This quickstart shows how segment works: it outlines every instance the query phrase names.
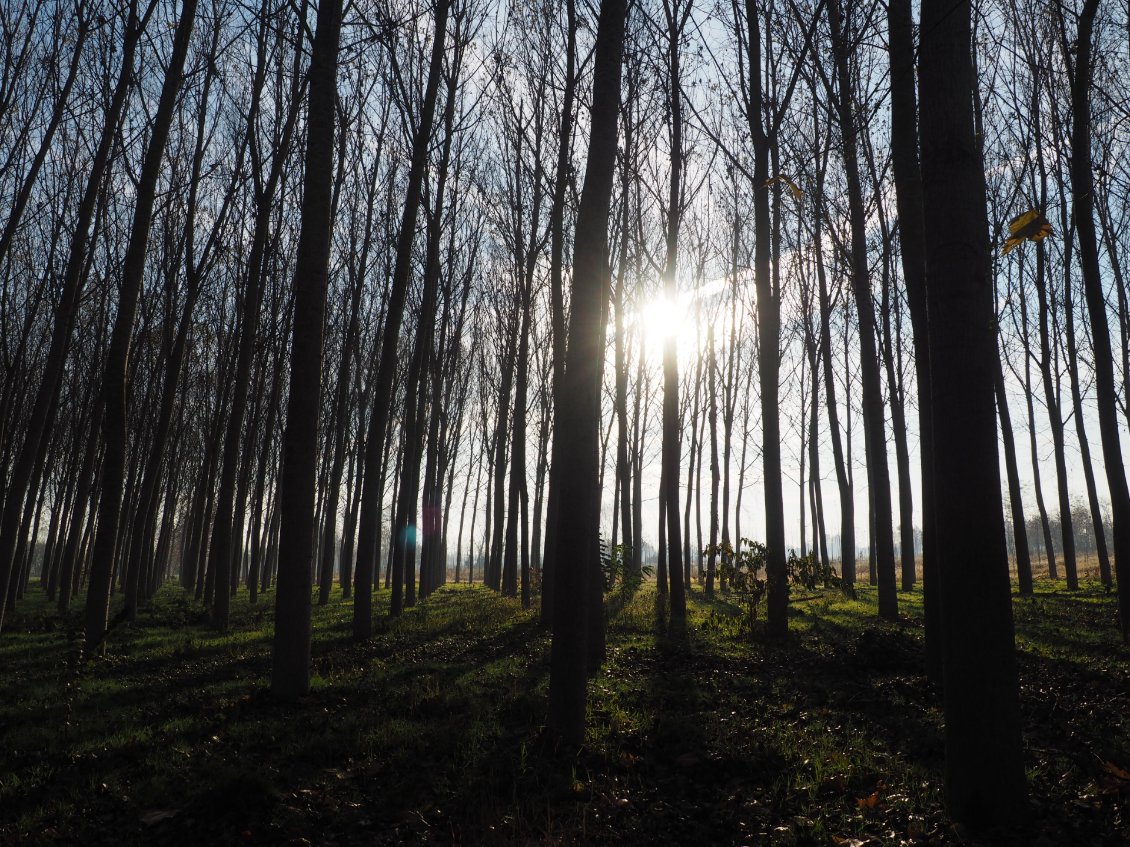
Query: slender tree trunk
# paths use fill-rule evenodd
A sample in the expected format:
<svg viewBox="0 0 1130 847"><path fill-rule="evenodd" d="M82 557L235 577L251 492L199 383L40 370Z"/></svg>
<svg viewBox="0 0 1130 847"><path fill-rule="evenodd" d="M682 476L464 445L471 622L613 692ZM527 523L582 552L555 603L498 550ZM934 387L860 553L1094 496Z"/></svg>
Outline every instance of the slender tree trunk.
<svg viewBox="0 0 1130 847"><path fill-rule="evenodd" d="M259 459L253 498L252 527L252 548L250 557L248 579L249 601L253 606L257 601L260 588L260 579L265 570L263 566L267 544L263 536L269 532L269 518L267 533L264 533L262 524L264 497L267 485L267 476L274 439L275 427L281 403L283 368L278 366L272 381L272 388L268 403L267 417L263 430L263 445Z"/></svg>
<svg viewBox="0 0 1130 847"><path fill-rule="evenodd" d="M428 395L427 364L431 360L440 275L439 258L442 230L443 204L450 147L450 134L446 134L444 144L444 154L441 159L435 207L429 221L422 300L417 322L414 350L406 379L405 403L407 412L404 423L404 462L401 468L393 528L392 589L390 616L398 616L405 605L415 604L415 552L419 547L419 525L414 519L417 508L424 443L426 404ZM450 90L445 112L454 109ZM432 409L432 415L440 414L437 409Z"/></svg>
<svg viewBox="0 0 1130 847"><path fill-rule="evenodd" d="M1121 340L1119 353L1122 367L1123 389L1123 411L1127 424L1130 425L1130 290L1123 272L1123 266L1116 247L1117 243L1110 218L1109 191L1104 192L1103 201L1097 204L1097 212L1102 228L1102 242L1105 246L1113 277L1118 309Z"/></svg>
<svg viewBox="0 0 1130 847"><path fill-rule="evenodd" d="M689 573L691 556L691 541L692 529L691 522L692 504L694 509L698 536L701 537L701 489L699 477L701 459L700 430L699 426L702 373L701 356L697 356L695 376L688 388L688 394L693 387L694 400L686 404L690 406L690 418L689 422L691 431L690 448L688 452L686 494L683 519L683 543L682 552L683 572ZM689 577L684 583L689 586Z"/></svg>
<svg viewBox="0 0 1130 847"><path fill-rule="evenodd" d="M349 599L352 595L353 575L352 570L355 545L357 511L359 506L360 487L353 485L358 461L358 450L353 448L350 452L346 481L346 490L349 494L346 505L340 561L339 582L343 599Z"/></svg>
<svg viewBox="0 0 1130 847"><path fill-rule="evenodd" d="M820 304L820 348L824 381L826 406L839 494L841 518L840 540L841 554L841 574L845 590L850 594L854 593L855 577L855 528L854 495L840 428L831 347L831 319L832 305L828 289L822 254L821 233L822 221L818 217L815 223L815 252Z"/></svg>
<svg viewBox="0 0 1130 847"><path fill-rule="evenodd" d="M366 443L355 576L353 634L354 640L367 640L372 634L372 577L375 560L380 550L382 485L384 476L381 451L391 411L399 338L412 268L415 233L442 69L448 16L452 0L439 0L435 12L435 30L419 125L414 128L411 161L407 182L405 202L396 249L394 270L389 295Z"/></svg>
<svg viewBox="0 0 1130 847"><path fill-rule="evenodd" d="M532 279L527 279L523 287L515 385L514 418L511 453L510 506L507 529L507 558L503 588L503 593L513 597L516 592L516 580L518 576L519 558L523 559L528 571L528 556L524 544L520 557L518 553L519 518L526 516L523 504L527 500L526 465L526 444L529 347L532 313ZM523 576L522 588L524 608L529 606L528 582Z"/></svg>
<svg viewBox="0 0 1130 847"><path fill-rule="evenodd" d="M755 0L745 0L747 34L746 43L749 102L745 106L746 118L753 146L753 173L755 257L754 268L758 338L758 366L762 423L762 457L767 556L766 569L767 595L766 629L771 636L780 637L788 632L788 590L786 564L779 400L780 391L780 291L774 283L773 265L777 258L773 251L769 168L771 149L775 140L763 124L766 98L762 75L761 12Z"/></svg>
<svg viewBox="0 0 1130 847"><path fill-rule="evenodd" d="M937 685L941 685L940 599L936 561L936 531L933 453L933 418L929 352L925 260L925 237L922 200L922 178L918 155L917 102L914 81L914 31L911 0L891 0L888 4L888 35L891 82L891 158L895 182L901 257L914 343L921 462L922 570L927 675Z"/></svg>
<svg viewBox="0 0 1130 847"><path fill-rule="evenodd" d="M1071 520L1071 510L1068 486L1063 419L1058 394L1058 371L1053 375L1052 342L1049 321L1057 317L1051 313L1056 307L1047 268L1046 246L1039 242L1036 246L1036 269L1035 282L1039 306L1038 323L1040 350L1039 363L1046 405L1053 442L1064 568L1069 590L1078 588L1074 536ZM1040 107L1037 100L1033 117L1036 142L1036 160L1040 183L1040 206L1045 207L1047 198L1046 173L1043 152L1043 134L1040 128Z"/></svg>
<svg viewBox="0 0 1130 847"><path fill-rule="evenodd" d="M348 425L352 362L360 331L360 303L372 227L372 202L367 204L364 234L365 243L350 298L349 317L339 367L335 404L337 425L334 434L333 462L328 483L327 502L323 521L318 604L327 604L332 587L335 555L337 547L337 515L339 506L341 481L345 466ZM343 579L341 584L346 585L347 581Z"/></svg>
<svg viewBox="0 0 1130 847"><path fill-rule="evenodd" d="M1117 385L1115 379L1105 296L1102 284L1094 219L1094 189L1091 156L1091 131L1090 98L1093 25L1098 7L1098 0L1086 0L1078 21L1076 61L1072 83L1072 142L1071 175L1074 220L1079 243L1085 298L1091 323L1100 433L1112 512L1112 542L1119 593L1120 618L1124 643L1130 643L1130 490L1122 457L1117 409Z"/></svg>
<svg viewBox="0 0 1130 847"><path fill-rule="evenodd" d="M1083 471L1101 580L1104 586L1110 587L1112 583L1111 567L1108 554L1105 529L1099 501L1088 436L1086 431L1079 372L1074 310L1071 291L1072 281L1069 273L1065 273L1064 306L1067 354L1073 415L1080 449L1080 462Z"/></svg>
<svg viewBox="0 0 1130 847"><path fill-rule="evenodd" d="M642 396L644 392L644 376L645 346L640 338L637 348L636 379L636 388L633 406L633 422L632 426L633 440L632 501L633 505L632 520L633 533L632 542L632 568L635 573L642 574L643 559L642 538L643 531L642 508L642 479L644 436L641 419Z"/></svg>
<svg viewBox="0 0 1130 847"><path fill-rule="evenodd" d="M837 103L848 192L851 239L851 282L858 314L865 449L873 532L871 547L878 578L879 615L889 620L897 618L896 574L892 530L892 508L885 431L885 420L874 321L874 306L870 289L867 249L865 212L860 182L855 119L851 107L851 77L848 64L848 50L843 40L839 0L829 0L828 8L839 82Z"/></svg>
<svg viewBox="0 0 1130 847"><path fill-rule="evenodd" d="M1026 527L1011 418L1007 401L1002 365L998 357L994 375L995 394L1005 451L1007 479L1013 528L1019 594L1029 596L1033 593L1032 570L1027 540Z"/></svg>
<svg viewBox="0 0 1130 847"><path fill-rule="evenodd" d="M710 473L711 477L709 555L707 559L706 578L706 594L708 598L713 596L716 576L716 565L717 547L719 543L719 491L720 477L717 423L717 365L715 351L714 327L712 322L708 327L707 344L707 359L709 400L710 454Z"/></svg>
<svg viewBox="0 0 1130 847"><path fill-rule="evenodd" d="M500 385L497 400L496 430L493 475L493 506L492 533L488 565L484 575L484 583L498 592L502 587L502 566L505 526L507 447L507 436L510 431L509 415L514 374L517 338L510 338L505 342L506 348L502 354Z"/></svg>
<svg viewBox="0 0 1130 847"><path fill-rule="evenodd" d="M566 0L565 6L567 15L565 60L566 64L554 188L549 220L551 249L550 264L550 281L552 336L552 395L554 414L561 403L568 402L564 397L565 367L567 352L567 331L564 301L565 197L570 183L571 153L576 83L575 67L577 24L574 0ZM559 545L557 536L560 493L560 475L563 469L556 465L552 457L558 455L555 448L551 455L546 503L546 519L544 553L542 564L542 590L540 619L543 626L552 623L556 614L555 594L557 553Z"/></svg>
<svg viewBox="0 0 1130 847"><path fill-rule="evenodd" d="M324 320L331 242L333 165L338 49L342 10L341 0L324 0L319 6L311 55L305 165L300 228L294 276L294 310L290 368L290 382L278 506L280 533L271 679L271 694L282 700L294 700L308 691L311 641L311 562L315 541L315 490L320 404L311 398L321 399Z"/></svg>
<svg viewBox="0 0 1130 847"><path fill-rule="evenodd" d="M821 481L819 455L819 385L818 362L814 335L809 327L806 331L808 336L812 403L810 407L809 445L810 455L810 483L812 503L812 517L814 533L813 546L814 555L818 551L824 573L830 573L831 565L828 551Z"/></svg>
<svg viewBox="0 0 1130 847"><path fill-rule="evenodd" d="M906 402L902 365L901 311L897 303L892 303L892 295L894 270L891 256L893 236L881 204L878 213L883 241L882 256L882 290L879 310L882 317L879 342L882 361L885 366L892 420L892 434L895 448L899 506L899 553L901 576L901 591L912 591L916 578L914 549L913 498L911 487L909 449L907 441ZM865 133L863 141L872 186L878 188L880 184L872 147ZM894 328L890 317L895 310Z"/></svg>
<svg viewBox="0 0 1130 847"><path fill-rule="evenodd" d="M541 417L539 424L537 456L535 474L535 488L531 544L531 569L542 577L543 519L545 500L545 486L548 470L549 429L551 413L549 399L548 374L543 374L543 385L539 390Z"/></svg>
<svg viewBox="0 0 1130 847"><path fill-rule="evenodd" d="M579 745L584 740L590 600L591 583L599 578L596 551L599 503L594 502L599 430L601 388L609 291L607 231L615 165L626 8L625 0L601 0L594 56L590 142L574 242L572 293L566 364L556 415L553 467L557 468L561 502L571 506L558 512L555 536L557 562L551 654L548 723L568 744Z"/></svg>
<svg viewBox="0 0 1130 847"><path fill-rule="evenodd" d="M89 587L85 611L85 632L88 649L102 642L106 631L113 564L118 550L119 532L123 516L122 490L124 482L127 441L128 386L127 377L131 339L143 278L158 179L171 126L195 19L197 0L184 0L173 39L173 44L135 193L136 197L128 244L122 267L122 278L115 320L105 360L103 426L105 449L100 500ZM130 575L132 596L136 596L136 573Z"/></svg>
<svg viewBox="0 0 1130 847"><path fill-rule="evenodd" d="M730 252L730 322L726 360L726 376L723 386L723 427L721 503L721 539L723 543L731 544L730 525L732 436L735 411L738 396L737 383L737 366L739 357L737 308L739 295L738 271L741 230L736 198L732 226ZM735 182L735 195L738 190Z"/></svg>
<svg viewBox="0 0 1130 847"><path fill-rule="evenodd" d="M624 566L630 579L637 577L639 573L634 567L635 558L632 554L634 546L634 534L632 502L632 475L628 447L627 388L627 368L624 350L620 349L617 354L619 365L615 376L617 385L615 399L617 422L617 491L618 499L614 506L618 511L624 555ZM625 346L625 339L621 338L620 344ZM622 327L618 332L623 333Z"/></svg>
<svg viewBox="0 0 1130 847"><path fill-rule="evenodd" d="M1026 293L1021 275L1021 284L1018 298L1020 303L1022 333L1025 356L1024 381L1029 437L1029 443L1033 473L1033 485L1040 523L1045 545L1045 552L1049 576L1053 579L1057 578L1055 551L1050 525L1043 497L1036 432L1036 426L1031 375L1031 352L1029 342Z"/></svg>
<svg viewBox="0 0 1130 847"><path fill-rule="evenodd" d="M916 572L914 548L913 497L910 474L910 460L907 439L907 424L902 380L891 346L888 342L886 355L888 379L892 416L892 433L894 437L899 495L900 556L901 570L901 591L908 592L912 590L916 580ZM889 337L889 327L885 330Z"/></svg>
<svg viewBox="0 0 1130 847"><path fill-rule="evenodd" d="M628 423L627 400L628 380L626 323L627 299L625 289L628 261L628 246L630 227L631 168L625 162L621 171L622 208L620 241L615 284L614 377L614 411L617 429L616 474L618 500L614 505L614 515L618 509L625 554L622 563L625 579L628 584L639 577L639 572L635 567L636 559L633 554L634 536L632 519L631 474L628 455ZM629 74L626 98L629 113L624 121L624 149L630 157L634 149L634 128L629 106L636 95L634 88L634 75Z"/></svg>
<svg viewBox="0 0 1130 847"><path fill-rule="evenodd" d="M670 611L672 624L679 625L686 618L686 602L683 578L679 500L679 471L681 463L681 442L679 428L679 386L676 336L672 333L663 340L662 482L660 495L666 506L667 525L666 530L667 561L670 578ZM677 283L678 243L682 213L683 129L680 59L680 43L690 6L685 11L665 0L664 7L667 19L668 76L667 83L668 105L671 123L670 176L667 201L666 256L663 274L663 290L670 309L677 309L678 287Z"/></svg>

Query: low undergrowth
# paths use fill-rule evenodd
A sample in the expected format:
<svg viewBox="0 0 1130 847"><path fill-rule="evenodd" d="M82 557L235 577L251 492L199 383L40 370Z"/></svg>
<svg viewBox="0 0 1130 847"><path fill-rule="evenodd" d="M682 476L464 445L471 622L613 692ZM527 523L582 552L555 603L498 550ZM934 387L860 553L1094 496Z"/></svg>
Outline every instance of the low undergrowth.
<svg viewBox="0 0 1130 847"><path fill-rule="evenodd" d="M548 683L549 640L532 613L484 588L447 587L392 622L383 616L388 592L377 594L377 632L369 643L350 641L351 603L336 596L315 611L311 693L295 706L275 703L267 692L273 609L270 593L252 608L243 594L235 600L230 631L212 630L205 610L169 585L134 623L115 629L102 655L82 657L78 614L61 618L34 588L13 612L0 642L0 842L102 844L577 844L952 845L976 842L944 818L941 785L944 747L941 710L922 673L921 593L900 594L903 615L896 624L878 621L874 592L864 586L854 601L831 589L794 594L790 637L770 643L725 594L710 602L692 590L687 630L674 635L656 613L652 585L615 606L608 627L607 662L590 684L589 736L581 751L561 750L543 730ZM1130 670L1115 627L1114 599L1094 584L1074 593L1045 580L1033 598L1015 599L1031 804L1030 826L988 840L1041 845L1116 845L1130 842Z"/></svg>

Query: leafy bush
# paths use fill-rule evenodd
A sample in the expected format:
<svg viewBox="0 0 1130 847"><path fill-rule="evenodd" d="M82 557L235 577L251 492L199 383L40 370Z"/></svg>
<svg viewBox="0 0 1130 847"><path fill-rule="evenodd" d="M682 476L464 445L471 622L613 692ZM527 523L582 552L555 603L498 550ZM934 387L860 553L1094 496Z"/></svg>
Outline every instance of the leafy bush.
<svg viewBox="0 0 1130 847"><path fill-rule="evenodd" d="M632 549L631 545L625 544L610 545L602 535L599 540L601 569L603 578L603 587L607 594L619 587L623 593L631 593L638 589L645 578L653 575L654 570L651 566L643 565L639 572L634 572L630 565Z"/></svg>
<svg viewBox="0 0 1130 847"><path fill-rule="evenodd" d="M757 618L759 606L766 593L766 581L761 575L765 567L768 550L764 544L748 539L742 539L740 550L736 553L728 541L706 547L703 552L706 556L717 555L718 559L719 575L724 584L728 583L731 591L736 595L739 603L745 607L751 631Z"/></svg>
<svg viewBox="0 0 1130 847"><path fill-rule="evenodd" d="M766 580L762 575L767 563L768 549L765 544L749 539L742 539L740 550L735 553L729 542L723 541L715 545L709 545L702 551L705 556L716 555L718 559L719 575L724 584L729 583L730 589L737 597L739 603L745 607L748 617L748 623L751 630L757 619L759 607L766 594L767 586ZM811 591L820 586L839 586L839 577L831 566L825 567L815 555L799 556L791 550L786 563L787 578L790 584L801 586Z"/></svg>
<svg viewBox="0 0 1130 847"><path fill-rule="evenodd" d="M830 587L840 586L840 579L830 564L825 567L814 553L799 557L794 550L790 552L787 562L787 574L790 583L801 586L810 591L814 590L819 586Z"/></svg>

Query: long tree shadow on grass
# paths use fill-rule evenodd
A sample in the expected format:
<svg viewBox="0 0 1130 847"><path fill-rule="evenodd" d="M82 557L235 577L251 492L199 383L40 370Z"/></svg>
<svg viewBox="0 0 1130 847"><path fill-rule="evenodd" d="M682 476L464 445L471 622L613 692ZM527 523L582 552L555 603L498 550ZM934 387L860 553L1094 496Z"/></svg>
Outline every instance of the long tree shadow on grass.
<svg viewBox="0 0 1130 847"><path fill-rule="evenodd" d="M279 705L265 691L268 637L253 621L237 617L232 646L197 623L200 655L173 655L185 633L161 629L155 618L124 634L120 652L91 667L92 686L69 695L85 716L50 756L21 763L18 779L0 779L0 816L55 844L272 844L305 839L314 843L736 843L827 844L832 837L864 839L917 830L944 844L959 843L940 824L940 711L924 685L917 626L876 623L852 603L842 615L821 611L820 601L793 610L797 632L779 643L724 627L735 611L724 597L710 605L691 593L691 625L683 640L656 626L650 591L634 598L609 619L609 661L590 686L589 740L580 752L555 749L543 732L549 639L530 614L488 591L444 590L379 630L370 644L353 646L345 639L348 605L315 610L314 689L299 704ZM1111 794L1104 761L1120 766L1127 733L1125 695L1101 687L1111 674L1029 649L1021 656L1023 704L1033 765L1034 822L1064 843L1116 844L1121 795ZM65 704L50 701L60 679L34 679L38 659L64 656L57 645L46 652L9 649L20 699L4 709L16 732L52 731L66 720Z"/></svg>

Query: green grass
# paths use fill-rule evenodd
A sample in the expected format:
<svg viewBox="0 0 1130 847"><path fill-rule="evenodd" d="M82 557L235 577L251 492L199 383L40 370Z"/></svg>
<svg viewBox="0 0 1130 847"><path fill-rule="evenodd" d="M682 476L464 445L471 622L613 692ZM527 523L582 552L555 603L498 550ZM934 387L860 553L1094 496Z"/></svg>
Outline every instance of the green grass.
<svg viewBox="0 0 1130 847"><path fill-rule="evenodd" d="M227 634L210 628L206 611L170 586L135 621L112 632L104 654L81 660L78 614L61 619L32 586L0 640L0 843L158 844L655 843L803 845L962 844L967 837L945 820L941 793L942 713L922 674L921 593L899 594L903 617L894 625L877 620L875 591L863 586L854 602L833 591L796 594L789 638L772 643L743 626L740 609L723 596L711 603L692 591L687 632L676 638L658 625L650 587L616 608L609 622L607 663L590 684L589 735L582 751L559 750L544 731L549 642L533 614L481 587L447 587L394 622L384 617L388 592L377 594L377 632L367 645L350 641L352 604L337 597L315 610L311 692L297 705L277 704L268 693L273 604L270 593L255 608L239 595ZM1016 844L1130 844L1129 789L1110 767L1130 769L1130 653L1118 642L1113 598L1092 583L1076 594L1045 580L1034 598L1015 600L1032 810L1030 827L1013 835Z"/></svg>

